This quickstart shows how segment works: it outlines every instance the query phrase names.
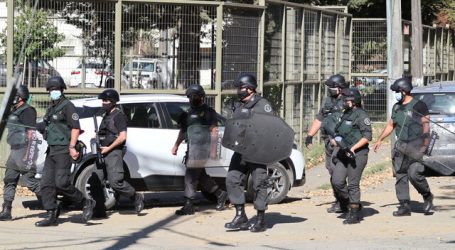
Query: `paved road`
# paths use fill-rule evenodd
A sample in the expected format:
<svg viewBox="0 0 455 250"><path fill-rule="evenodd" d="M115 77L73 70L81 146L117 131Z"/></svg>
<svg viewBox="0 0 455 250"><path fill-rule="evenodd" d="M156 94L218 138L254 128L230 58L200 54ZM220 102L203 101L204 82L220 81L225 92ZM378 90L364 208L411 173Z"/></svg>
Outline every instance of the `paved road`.
<svg viewBox="0 0 455 250"><path fill-rule="evenodd" d="M269 228L266 232L254 234L247 231L239 232L225 232L223 224L232 219L234 212L233 208L220 212L213 211L214 205L201 200L199 204L199 212L194 216L177 217L173 213L182 204L181 193L155 193L146 195L148 205L141 217L130 213L128 205L122 206L119 211L112 212L106 220L94 220L87 225L81 223L80 211L72 211L62 214L58 227L36 228L32 225L44 215L43 211L22 208L21 202L33 199L26 197L18 197L14 209L15 220L10 222L0 222L0 249L79 249L83 248L96 249L216 249L235 247L253 249L436 249L455 249L455 178L451 177L430 178L430 184L435 195L435 213L429 217L422 214L421 207L421 197L412 189L412 217L395 218L391 215L397 205L394 193L392 178L379 186L363 191L362 195L364 220L358 225L343 225L342 220L334 214L324 212L332 200L331 196L309 196L305 186L291 191L285 203L269 206L267 217ZM308 171L309 179L324 172L321 165ZM246 211L249 216L255 215L253 207L249 204Z"/></svg>

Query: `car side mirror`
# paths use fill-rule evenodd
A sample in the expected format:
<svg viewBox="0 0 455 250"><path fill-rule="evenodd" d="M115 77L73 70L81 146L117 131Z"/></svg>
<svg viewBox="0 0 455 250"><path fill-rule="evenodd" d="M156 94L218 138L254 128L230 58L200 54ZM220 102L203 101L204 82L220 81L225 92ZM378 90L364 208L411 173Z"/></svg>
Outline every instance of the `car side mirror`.
<svg viewBox="0 0 455 250"><path fill-rule="evenodd" d="M157 73L161 73L162 72L161 68L157 67L156 70Z"/></svg>

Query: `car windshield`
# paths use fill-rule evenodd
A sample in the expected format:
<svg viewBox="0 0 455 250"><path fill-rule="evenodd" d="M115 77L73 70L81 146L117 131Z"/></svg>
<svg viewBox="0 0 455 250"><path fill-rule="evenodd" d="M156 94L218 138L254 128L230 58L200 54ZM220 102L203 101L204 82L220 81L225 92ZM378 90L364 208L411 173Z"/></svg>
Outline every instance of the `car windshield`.
<svg viewBox="0 0 455 250"><path fill-rule="evenodd" d="M455 93L420 93L412 95L417 99L420 100L426 103L428 107L430 114L455 114Z"/></svg>
<svg viewBox="0 0 455 250"><path fill-rule="evenodd" d="M155 71L155 63L151 62L133 62L132 66L132 70L135 71L139 70L138 69L142 71L153 72ZM128 68L125 69L128 70Z"/></svg>
<svg viewBox="0 0 455 250"><path fill-rule="evenodd" d="M106 67L103 64L99 63L86 63L85 66L86 69L102 69ZM81 63L78 67L78 68L82 68L82 64Z"/></svg>

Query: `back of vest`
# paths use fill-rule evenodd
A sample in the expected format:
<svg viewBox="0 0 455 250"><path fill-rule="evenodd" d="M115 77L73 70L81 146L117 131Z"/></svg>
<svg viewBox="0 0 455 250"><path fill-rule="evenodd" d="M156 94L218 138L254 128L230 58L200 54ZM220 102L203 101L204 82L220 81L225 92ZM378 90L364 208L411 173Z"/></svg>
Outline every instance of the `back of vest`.
<svg viewBox="0 0 455 250"><path fill-rule="evenodd" d="M26 132L26 126L22 122L20 119L20 116L23 111L28 108L32 108L28 105L24 103L23 105L11 113L8 119L7 127L8 129L7 139L7 143L12 146L20 146L25 144L27 139Z"/></svg>
<svg viewBox="0 0 455 250"><path fill-rule="evenodd" d="M392 114L392 120L396 125L395 132L399 140L406 142L414 140L421 137L423 133L423 128L421 120L422 116L415 111L414 107L417 102L415 99L412 99L411 102L406 105L398 105L400 104L395 105Z"/></svg>

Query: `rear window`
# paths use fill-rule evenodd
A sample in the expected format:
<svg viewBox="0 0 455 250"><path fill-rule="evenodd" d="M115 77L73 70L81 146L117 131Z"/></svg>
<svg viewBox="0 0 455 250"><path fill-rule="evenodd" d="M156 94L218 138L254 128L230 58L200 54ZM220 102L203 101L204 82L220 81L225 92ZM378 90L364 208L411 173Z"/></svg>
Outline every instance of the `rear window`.
<svg viewBox="0 0 455 250"><path fill-rule="evenodd" d="M455 93L420 93L412 95L417 99L420 100L426 103L428 107L430 114L455 114Z"/></svg>

